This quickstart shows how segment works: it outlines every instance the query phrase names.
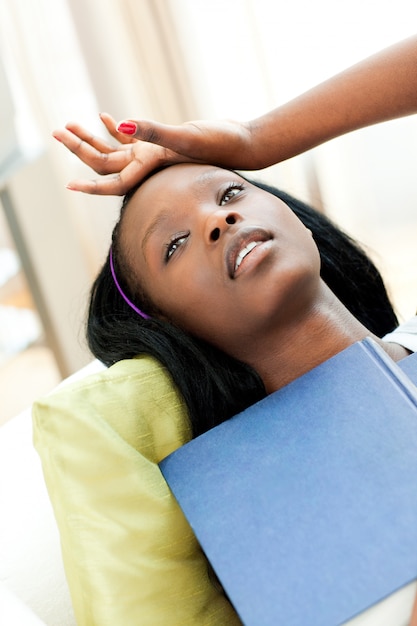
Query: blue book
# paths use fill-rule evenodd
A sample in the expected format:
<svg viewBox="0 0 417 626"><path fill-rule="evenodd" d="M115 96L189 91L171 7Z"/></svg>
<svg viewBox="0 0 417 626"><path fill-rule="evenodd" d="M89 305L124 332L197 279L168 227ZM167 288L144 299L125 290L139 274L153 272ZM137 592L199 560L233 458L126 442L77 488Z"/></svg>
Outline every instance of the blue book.
<svg viewBox="0 0 417 626"><path fill-rule="evenodd" d="M417 389L406 374L372 341L367 339L352 346L235 417L186 444L161 462L161 469L235 609L245 626L334 626L348 621L408 584L417 577Z"/></svg>
<svg viewBox="0 0 417 626"><path fill-rule="evenodd" d="M401 368L408 376L413 383L417 386L417 352L416 352L401 360L398 364Z"/></svg>

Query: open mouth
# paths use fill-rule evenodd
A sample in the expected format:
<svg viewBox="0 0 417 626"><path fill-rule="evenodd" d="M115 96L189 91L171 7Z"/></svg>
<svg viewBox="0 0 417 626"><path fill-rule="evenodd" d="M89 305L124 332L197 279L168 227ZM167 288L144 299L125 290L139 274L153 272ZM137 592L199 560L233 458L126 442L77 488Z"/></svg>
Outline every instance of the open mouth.
<svg viewBox="0 0 417 626"><path fill-rule="evenodd" d="M258 245L263 242L257 241L253 241L246 245L238 254L236 258L234 270L234 274L236 272L244 258Z"/></svg>
<svg viewBox="0 0 417 626"><path fill-rule="evenodd" d="M245 258L258 246L272 238L270 234L262 229L253 229L249 231L240 232L234 239L228 247L226 251L226 260L227 270L230 278L234 278L234 277Z"/></svg>

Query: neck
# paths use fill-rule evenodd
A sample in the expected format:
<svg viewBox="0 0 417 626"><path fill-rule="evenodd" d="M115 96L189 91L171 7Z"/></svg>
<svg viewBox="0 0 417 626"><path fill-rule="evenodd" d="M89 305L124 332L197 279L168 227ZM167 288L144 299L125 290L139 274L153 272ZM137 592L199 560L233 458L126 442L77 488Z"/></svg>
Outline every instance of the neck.
<svg viewBox="0 0 417 626"><path fill-rule="evenodd" d="M395 361L407 356L407 352L399 346L383 342L362 325L342 304L323 282L319 297L309 310L283 327L279 325L259 340L255 352L245 359L260 375L264 382L267 393L271 393L284 386L356 342L369 336L379 343Z"/></svg>

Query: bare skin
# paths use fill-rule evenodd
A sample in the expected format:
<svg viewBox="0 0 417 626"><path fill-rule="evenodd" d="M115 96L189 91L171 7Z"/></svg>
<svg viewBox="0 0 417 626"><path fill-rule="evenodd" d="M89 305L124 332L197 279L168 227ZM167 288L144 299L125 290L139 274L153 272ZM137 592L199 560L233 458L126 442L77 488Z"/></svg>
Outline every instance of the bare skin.
<svg viewBox="0 0 417 626"><path fill-rule="evenodd" d="M417 597L414 603L411 619L410 624L410 626L417 626Z"/></svg>
<svg viewBox="0 0 417 626"><path fill-rule="evenodd" d="M293 100L254 120L243 122L225 120L221 122L196 121L177 126L164 125L151 121L133 119L133 135L119 132L117 123L109 114L103 113L101 119L110 135L119 143L116 147L93 135L77 123L68 123L66 128L55 131L53 135L101 177L93 180L74 180L69 183L68 188L93 194L122 195L159 166L180 163L209 163L233 169L254 170L288 159L333 138L360 128L417 112L417 37L413 37L357 64ZM268 351L254 352L252 365L260 372L269 391L280 387L354 342L370 335L322 285L317 285L310 307L287 328L285 334L264 334L262 340ZM395 361L409 354L399 345L379 342ZM417 626L417 601L411 619L410 626ZM277 375L274 365L279 358L281 374ZM298 354L304 355L301 363Z"/></svg>
<svg viewBox="0 0 417 626"><path fill-rule="evenodd" d="M185 330L212 343L234 357L251 365L261 376L268 392L275 391L352 344L372 335L342 304L320 278L319 253L310 233L282 201L248 183L235 173L207 165L183 164L168 168L154 175L142 184L131 199L124 218L121 239L122 246L126 248L140 283L164 316ZM406 350L383 342L372 336L394 359L406 356ZM236 270L235 266L239 251L255 240L258 244L247 253Z"/></svg>
<svg viewBox="0 0 417 626"><path fill-rule="evenodd" d="M260 169L294 156L342 134L373 124L412 114L417 112L417 37L413 36L359 63L285 104L251 121L243 122L225 120L217 122L198 120L175 126L145 120L124 120L132 123L133 135L117 131L119 126L109 114L103 113L101 118L107 130L121 145L114 147L92 134L76 123L68 123L65 129L56 130L53 135L103 178L92 180L77 180L69 182L70 189L96 194L122 195L159 166L185 162L208 163L232 169L251 170Z"/></svg>

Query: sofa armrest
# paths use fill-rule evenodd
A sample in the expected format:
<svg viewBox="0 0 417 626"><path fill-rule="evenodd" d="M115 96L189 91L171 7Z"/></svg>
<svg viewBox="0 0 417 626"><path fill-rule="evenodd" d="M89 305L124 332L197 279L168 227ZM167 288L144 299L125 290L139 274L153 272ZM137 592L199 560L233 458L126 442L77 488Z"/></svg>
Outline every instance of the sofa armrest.
<svg viewBox="0 0 417 626"><path fill-rule="evenodd" d="M14 594L4 585L0 583L0 623L9 626L45 626L45 623L38 617Z"/></svg>
<svg viewBox="0 0 417 626"><path fill-rule="evenodd" d="M58 531L44 481L40 460L33 446L31 409L29 408L4 424L0 429L0 497L2 513L0 517L0 581L39 617L49 626L74 626L75 622L67 584L65 579ZM8 624L7 620L0 623Z"/></svg>

